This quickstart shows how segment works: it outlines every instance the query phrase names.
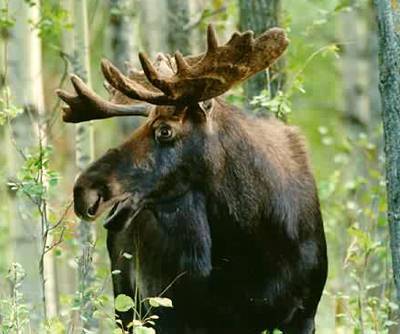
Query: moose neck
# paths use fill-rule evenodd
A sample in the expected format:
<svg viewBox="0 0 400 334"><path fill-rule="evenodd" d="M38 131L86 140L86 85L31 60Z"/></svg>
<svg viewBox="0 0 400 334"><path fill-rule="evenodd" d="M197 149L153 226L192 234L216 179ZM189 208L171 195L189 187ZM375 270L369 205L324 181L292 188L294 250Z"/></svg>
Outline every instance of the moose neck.
<svg viewBox="0 0 400 334"><path fill-rule="evenodd" d="M260 194L267 196L272 195L272 189L277 187L278 169L273 163L273 159L269 160L265 154L258 149L260 141L264 139L257 138L257 126L252 118L224 105L220 104L216 107L214 119L218 131L209 148L209 157L210 169L219 171L211 173L211 195L218 204L225 208L225 214L228 214L230 219L236 221L239 225L247 224L252 220L259 220L260 216L265 213L265 204L266 198L260 198Z"/></svg>

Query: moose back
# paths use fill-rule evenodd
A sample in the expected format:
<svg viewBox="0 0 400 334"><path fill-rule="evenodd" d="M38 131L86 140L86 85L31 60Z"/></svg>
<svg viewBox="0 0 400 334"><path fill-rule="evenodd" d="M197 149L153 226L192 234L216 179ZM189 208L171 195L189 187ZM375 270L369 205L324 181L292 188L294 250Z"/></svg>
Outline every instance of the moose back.
<svg viewBox="0 0 400 334"><path fill-rule="evenodd" d="M214 29L208 27L207 51L201 55L184 57L178 52L172 57L159 55L153 63L143 54L138 54L144 71L131 70L126 77L106 59L102 63L102 70L110 86L111 98L108 102L94 93L76 75L71 78L76 94L58 90L58 96L68 104L64 109L64 122L80 122L117 116L140 115L148 118L121 146L110 150L86 169L77 179L74 189L74 205L76 214L86 220L94 220L107 209L111 208L105 223L108 233L107 243L113 271L119 269L120 275L113 275L114 293L134 296L137 287L142 298L164 295L172 299L175 308L161 311L155 329L162 334L227 333L254 334L277 328L288 334L306 334L315 332L314 318L327 275L326 245L315 182L311 172L303 139L297 129L272 118L256 118L227 105L219 97L233 86L271 65L286 49L288 42L283 30L274 27L255 39L252 32L234 33L226 44L219 45ZM131 311L116 313L126 331L134 316ZM124 258L123 253L132 253L133 259Z"/></svg>

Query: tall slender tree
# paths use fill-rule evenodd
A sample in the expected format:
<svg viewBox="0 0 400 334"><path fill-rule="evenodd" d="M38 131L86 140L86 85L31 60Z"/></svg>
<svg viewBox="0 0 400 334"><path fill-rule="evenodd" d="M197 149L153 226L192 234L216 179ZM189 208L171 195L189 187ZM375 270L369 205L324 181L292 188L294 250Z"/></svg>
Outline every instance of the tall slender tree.
<svg viewBox="0 0 400 334"><path fill-rule="evenodd" d="M121 70L125 70L125 62L132 60L134 53L134 40L133 9L133 4L132 0L110 0L110 15L111 37L112 62Z"/></svg>
<svg viewBox="0 0 400 334"><path fill-rule="evenodd" d="M24 111L23 115L15 120L13 124L13 136L17 148L23 151L35 143L31 138L36 138L41 154L47 145L47 132L45 118L45 111L43 91L42 70L41 42L38 31L32 25L40 20L40 2L32 4L22 0L10 1L10 12L14 15L18 13L15 24L11 31L11 37L8 56L8 71L10 85L14 94L14 103L22 107ZM57 316L57 298L55 274L55 265L52 252L47 252L51 236L49 232L49 224L47 216L47 203L44 198L35 203L40 214L40 224L33 223L29 216L33 214L34 208L17 200L17 210L16 221L11 225L14 231L15 247L15 260L21 263L31 279L32 286L27 287L26 293L34 304L38 302L37 298L40 291L41 302L45 319ZM46 188L47 184L45 172L41 169L38 181ZM25 254L36 254L40 260L39 265L29 257ZM15 166L21 166L22 160L17 158L13 162L13 170L16 170Z"/></svg>
<svg viewBox="0 0 400 334"><path fill-rule="evenodd" d="M371 6L367 4L360 5L357 1L354 0L349 3L352 6L348 10L341 12L341 27L340 38L343 43L343 51L341 57L342 79L344 98L344 116L347 122L350 135L354 134L357 135L361 131L366 131L370 128L371 120L376 119L379 109L379 93L375 83L378 79L378 72L376 54L376 46L377 42L376 27L371 19L372 14ZM372 88L370 82L375 84Z"/></svg>
<svg viewBox="0 0 400 334"><path fill-rule="evenodd" d="M252 30L257 34L259 34L270 28L279 26L280 22L281 6L281 0L239 0L239 23L241 31ZM278 90L282 88L284 81L284 76L281 72L282 66L282 62L279 62L268 70L268 78L266 73L260 73L248 80L244 87L247 100L250 101L254 96L259 95L262 90L266 88L270 90L271 97L275 96Z"/></svg>
<svg viewBox="0 0 400 334"><path fill-rule="evenodd" d="M93 257L95 234L94 225L82 219L79 223L79 239L81 250L78 267L78 292L80 308L80 317L82 324L83 331L89 331L94 329L96 325L96 321L93 317L93 303L91 290L94 279L94 274ZM72 13L73 33L72 39L67 33L65 40L69 43L69 47L66 51L71 62L73 72L75 73L90 85L91 81L90 74L88 21L87 0L74 0L71 2L66 0L65 8L69 8ZM76 132L75 136L76 148L76 166L81 172L87 166L94 156L94 132L92 122L76 124Z"/></svg>
<svg viewBox="0 0 400 334"><path fill-rule="evenodd" d="M359 138L360 133L367 133L371 130L376 131L377 118L379 118L379 91L376 83L378 80L378 63L376 55L376 46L377 42L376 27L371 20L371 5L367 3L362 4L354 0L349 2L350 7L341 13L341 24L340 39L343 46L340 61L341 66L343 99L343 116L345 121L347 136L353 141ZM366 176L367 172L365 161L365 157L354 151L355 152L351 152L352 167L347 169L347 175L352 178L357 174Z"/></svg>
<svg viewBox="0 0 400 334"><path fill-rule="evenodd" d="M382 104L382 116L383 120L386 164L387 193L388 203L388 219L390 231L390 241L392 257L393 272L397 295L398 302L400 302L400 176L400 77L400 36L399 32L400 24L400 2L397 0L374 0L374 4L376 8L379 34L380 83L380 89Z"/></svg>
<svg viewBox="0 0 400 334"><path fill-rule="evenodd" d="M189 54L190 50L190 32L186 31L184 28L188 26L190 16L188 0L167 0L168 29L167 37L167 41L168 51L172 53L178 50L184 55Z"/></svg>
<svg viewBox="0 0 400 334"><path fill-rule="evenodd" d="M17 12L19 13L19 18L15 23L10 32L10 37L8 47L6 79L8 82L13 93L12 99L12 103L23 108L23 114L13 121L13 130L11 135L16 144L20 149L25 151L30 144L30 139L34 134L32 125L30 121L30 115L32 111L42 106L42 101L37 98L41 95L40 84L37 83L33 69L37 64L37 59L29 56L35 54L34 50L27 52L30 47L32 35L29 31L28 21L31 15L29 7L22 0L9 3L9 10L10 14ZM25 201L15 198L14 203L14 220L10 225L11 237L13 241L13 261L20 263L31 279L23 284L23 292L27 299L35 305L40 305L41 299L40 279L37 269L37 264L25 255L30 253L33 257L38 258L38 247L37 242L39 234L39 225L34 223L28 218L33 209ZM15 148L9 151L7 158L9 167L10 177L16 177L15 173L23 162L17 154Z"/></svg>
<svg viewBox="0 0 400 334"><path fill-rule="evenodd" d="M166 51L166 41L168 21L168 16L164 14L167 12L166 1L152 0L140 0L140 41L144 50L153 56L158 52L162 52Z"/></svg>
<svg viewBox="0 0 400 334"><path fill-rule="evenodd" d="M134 21L136 17L133 15L134 11L134 4L132 0L110 0L110 11L111 53L112 53L111 57L113 62L118 68L124 72L126 72L127 68L126 63L133 63L136 61L135 46L135 30ZM131 132L134 127L138 125L138 120L134 118L131 118L127 120L115 120L118 124L118 126L123 134L126 135Z"/></svg>

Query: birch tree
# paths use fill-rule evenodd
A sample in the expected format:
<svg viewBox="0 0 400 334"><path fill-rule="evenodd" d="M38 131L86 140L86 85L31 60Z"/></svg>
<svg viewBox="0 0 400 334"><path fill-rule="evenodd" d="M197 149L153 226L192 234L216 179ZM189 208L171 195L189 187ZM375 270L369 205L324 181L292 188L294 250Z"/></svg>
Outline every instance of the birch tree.
<svg viewBox="0 0 400 334"><path fill-rule="evenodd" d="M89 331L94 329L96 325L93 315L93 304L91 288L94 280L93 256L95 235L94 225L86 221L80 220L79 225L79 241L81 249L81 253L78 265L78 289L77 293L79 297L81 326L84 331ZM88 19L87 6L86 0L64 1L65 8L71 10L73 26L72 37L66 34L65 39L67 43L66 50L72 66L72 71L90 85L91 81L90 75L89 48ZM76 148L76 165L79 171L84 170L94 156L93 123L80 123L76 125L76 132L75 136Z"/></svg>
<svg viewBox="0 0 400 334"><path fill-rule="evenodd" d="M189 5L187 0L167 0L168 29L167 38L167 43L169 52L173 53L178 50L184 55L190 54L190 32L185 29L188 25L190 17Z"/></svg>
<svg viewBox="0 0 400 334"><path fill-rule="evenodd" d="M384 131L384 138L386 161L386 173L388 208L388 218L390 233L390 242L392 257L392 261L394 280L396 288L398 302L400 302L400 176L400 70L400 37L399 32L400 24L400 4L398 0L374 0L374 4L376 8L379 34L380 85L380 89L382 105L382 115Z"/></svg>
<svg viewBox="0 0 400 334"><path fill-rule="evenodd" d="M279 26L281 6L281 0L239 0L239 23L241 31L251 30L258 34L262 33L266 30L273 27ZM282 89L284 77L280 72L280 65L274 65L266 73L264 72L258 74L249 79L244 86L247 101L251 101L254 96L259 95L262 90L268 88L272 99L275 96L278 90ZM267 74L270 76L267 79Z"/></svg>
<svg viewBox="0 0 400 334"><path fill-rule="evenodd" d="M135 50L135 36L137 36L134 23L135 18L133 14L135 11L133 0L110 0L110 18L111 60L121 71L126 72L127 68L126 63L135 64L137 57ZM124 135L128 135L138 124L138 120L133 117L125 120L119 119L114 120L118 125L119 128Z"/></svg>
<svg viewBox="0 0 400 334"><path fill-rule="evenodd" d="M36 137L40 152L40 160L43 156L43 151L47 145L47 137L43 91L41 49L41 41L33 24L39 21L40 15L40 3L31 4L22 0L10 1L10 12L17 18L11 32L11 38L8 53L8 70L10 86L14 94L14 99L13 103L23 108L24 112L22 116L17 118L13 124L13 132L12 136L17 150L24 150L36 143L31 139ZM38 305L40 296L40 302L43 306L44 319L51 318L57 315L57 296L55 276L55 265L52 252L47 252L51 241L50 228L47 216L47 203L45 198L41 197L39 201L35 204L40 215L40 223L32 222L33 207L17 200L15 221L11 225L13 230L15 243L15 261L21 263L30 278L30 283L25 292L34 305ZM43 188L47 188L46 174L42 167L39 171L38 180ZM14 172L16 166L20 166L24 162L17 157L11 162ZM39 264L32 259L39 258Z"/></svg>
<svg viewBox="0 0 400 334"><path fill-rule="evenodd" d="M167 33L168 17L165 13L167 12L166 1L152 0L140 0L140 40L142 45L140 49L144 49L149 54L154 57L156 53L166 51L166 39Z"/></svg>
<svg viewBox="0 0 400 334"><path fill-rule="evenodd" d="M110 17L111 39L112 61L120 70L125 70L125 63L133 59L134 55L134 39L133 10L133 2L130 0L110 0Z"/></svg>

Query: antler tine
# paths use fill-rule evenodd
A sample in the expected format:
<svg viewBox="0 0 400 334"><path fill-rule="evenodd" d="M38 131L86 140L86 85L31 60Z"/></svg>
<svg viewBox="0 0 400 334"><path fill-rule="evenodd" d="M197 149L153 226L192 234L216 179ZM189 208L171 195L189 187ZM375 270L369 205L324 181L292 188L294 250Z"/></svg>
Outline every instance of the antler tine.
<svg viewBox="0 0 400 334"><path fill-rule="evenodd" d="M140 116L149 116L148 108L145 104L127 105L121 105L112 103L104 100L89 89L89 88L77 75L72 75L71 80L77 95L73 95L63 90L56 90L56 94L69 106L63 107L63 121L66 122L77 123L91 120L122 116L129 116L133 115Z"/></svg>
<svg viewBox="0 0 400 334"><path fill-rule="evenodd" d="M188 64L181 53L178 50L175 54L175 59L177 68L177 72L182 75L186 74L188 73L190 68Z"/></svg>
<svg viewBox="0 0 400 334"><path fill-rule="evenodd" d="M157 71L154 67L152 63L149 59L144 53L140 52L139 53L139 59L144 72L149 81L157 88L161 91L167 95L172 95L172 93L169 86L167 81L161 77Z"/></svg>
<svg viewBox="0 0 400 334"><path fill-rule="evenodd" d="M112 63L105 59L103 59L101 65L102 71L105 77L110 84L125 95L135 100L145 101L151 104L160 105L170 105L175 104L173 100L161 92L157 92L151 91L135 81L130 79L122 74ZM152 68L154 71L156 70Z"/></svg>
<svg viewBox="0 0 400 334"><path fill-rule="evenodd" d="M218 47L218 40L216 32L214 26L211 24L209 24L207 30L207 53L213 53Z"/></svg>

